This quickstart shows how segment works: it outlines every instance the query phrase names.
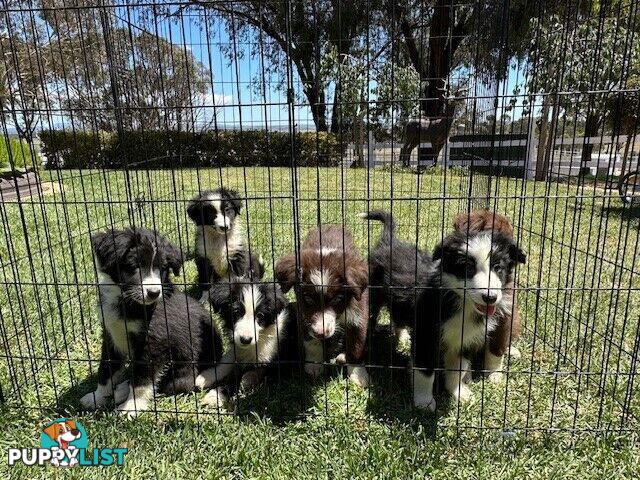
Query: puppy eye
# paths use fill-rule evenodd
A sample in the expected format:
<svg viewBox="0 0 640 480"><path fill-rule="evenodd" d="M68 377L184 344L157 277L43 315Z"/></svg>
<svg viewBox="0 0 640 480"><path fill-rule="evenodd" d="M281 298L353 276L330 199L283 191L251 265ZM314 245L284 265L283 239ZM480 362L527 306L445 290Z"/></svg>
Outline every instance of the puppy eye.
<svg viewBox="0 0 640 480"><path fill-rule="evenodd" d="M503 269L503 268L501 264L495 264L493 267L494 272L498 273L502 273Z"/></svg>

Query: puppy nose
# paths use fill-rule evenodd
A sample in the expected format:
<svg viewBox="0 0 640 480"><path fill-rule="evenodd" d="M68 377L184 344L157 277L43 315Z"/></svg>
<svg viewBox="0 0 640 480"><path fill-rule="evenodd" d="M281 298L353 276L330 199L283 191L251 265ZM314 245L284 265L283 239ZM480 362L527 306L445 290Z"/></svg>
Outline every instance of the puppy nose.
<svg viewBox="0 0 640 480"><path fill-rule="evenodd" d="M251 344L252 338L248 336L240 336L240 342L245 345Z"/></svg>
<svg viewBox="0 0 640 480"><path fill-rule="evenodd" d="M153 300L158 298L161 290L159 288L157 289L148 289L146 293L148 298Z"/></svg>
<svg viewBox="0 0 640 480"><path fill-rule="evenodd" d="M490 295L482 294L482 296L481 296L483 300L486 304L490 305L495 303L497 299L497 295Z"/></svg>
<svg viewBox="0 0 640 480"><path fill-rule="evenodd" d="M219 228L224 231L228 231L229 229L230 228L226 225L224 225Z"/></svg>

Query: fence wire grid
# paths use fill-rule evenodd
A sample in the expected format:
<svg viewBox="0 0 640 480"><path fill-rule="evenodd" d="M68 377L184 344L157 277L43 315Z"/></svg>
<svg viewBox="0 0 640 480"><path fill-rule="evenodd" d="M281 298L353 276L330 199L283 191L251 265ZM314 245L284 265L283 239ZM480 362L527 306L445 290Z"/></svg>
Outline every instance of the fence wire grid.
<svg viewBox="0 0 640 480"><path fill-rule="evenodd" d="M277 418L346 414L374 420L420 418L436 430L621 435L640 429L638 250L640 208L635 200L639 145L636 139L640 101L639 2L600 2L464 2L413 0L348 2L258 1L179 1L3 0L0 13L0 119L2 130L0 238L0 404L10 410L83 412L80 398L96 388L104 326L96 306L98 279L89 237L109 229L148 228L169 239L185 255L182 270L172 278L178 295L200 298L196 264L196 228L186 211L191 199L205 191L223 187L235 190L243 205L236 219L243 226L247 249L263 257L265 273L263 280L240 280L279 287L273 273L279 259L294 253L299 274L304 238L315 228L337 223L353 236L356 250L366 259L375 247L383 229L357 214L382 209L394 215L398 238L430 252L452 232L455 216L478 209L508 216L527 262L516 266L514 286L522 331L508 341L521 355L505 355L497 376L489 377L482 364L474 366L471 401L454 400L442 382L446 369L438 359L435 386L436 413L414 408L411 352L421 348L396 334L387 308L368 332L362 362L371 379L365 389L350 384L345 367L323 359L324 373L314 380L308 375L302 337L293 374L285 375L284 362L253 391L233 395L228 404L206 405L204 391L171 396L154 389L146 415L220 421L256 413ZM228 352L234 349L219 310L205 302ZM416 276L412 286L416 303L424 288ZM298 310L300 336L309 337ZM286 298L294 303L300 278Z"/></svg>

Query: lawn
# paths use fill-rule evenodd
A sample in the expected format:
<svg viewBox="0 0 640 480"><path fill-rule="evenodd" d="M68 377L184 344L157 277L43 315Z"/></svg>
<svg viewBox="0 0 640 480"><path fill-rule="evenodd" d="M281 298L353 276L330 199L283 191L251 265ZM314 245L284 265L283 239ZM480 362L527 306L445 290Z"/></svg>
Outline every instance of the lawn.
<svg viewBox="0 0 640 480"><path fill-rule="evenodd" d="M52 173L50 180L62 182L62 190L45 197L0 205L0 237L2 347L0 383L5 399L0 414L13 433L0 439L2 451L11 446L35 447L43 423L55 417L70 416L82 421L90 437L90 447L129 447L124 467L100 467L104 478L132 477L295 478L309 477L420 478L635 478L640 470L637 430L640 426L640 381L637 377L640 305L637 248L640 214L598 188L496 179L449 171L418 176L403 172L301 168L294 172L288 169L249 168L245 169L107 172L96 171ZM276 258L291 251L297 239L319 223L345 223L364 254L376 241L381 227L364 223L356 214L369 208L393 209L400 236L430 250L440 240L457 212L484 203L487 191L491 191L490 206L512 218L519 242L528 255L528 263L518 271L519 303L525 331L517 343L523 358L509 360L507 379L499 386L478 379L472 386L475 398L467 405L449 405L445 395L440 395L436 416L413 410L405 375L394 360L395 369L375 355L386 343L371 354L373 386L365 391L348 385L335 369L314 383L304 378L268 384L251 397L240 399L233 413L201 405L202 393L157 399L156 409L128 422L110 413L80 414L77 399L94 387L101 331L94 312L95 282L88 232L132 223L158 229L189 253L194 236L185 212L185 203L198 189L213 188L223 183L248 198L242 214L252 248L264 255L270 279ZM51 470L16 466L7 473L19 478L51 477ZM190 260L176 282L182 290L191 291L196 269ZM69 477L88 475L76 469Z"/></svg>

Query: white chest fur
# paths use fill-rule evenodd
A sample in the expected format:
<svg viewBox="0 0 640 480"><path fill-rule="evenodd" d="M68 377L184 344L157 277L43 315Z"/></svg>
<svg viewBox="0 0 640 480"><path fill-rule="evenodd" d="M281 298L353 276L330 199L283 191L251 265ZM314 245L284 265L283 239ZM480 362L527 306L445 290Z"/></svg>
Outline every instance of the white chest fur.
<svg viewBox="0 0 640 480"><path fill-rule="evenodd" d="M282 310L278 315L276 322L261 331L259 335L257 344L246 348L235 348L235 354L237 362L248 363L256 362L259 363L267 363L273 360L278 353L279 342L283 337L288 314L286 310Z"/></svg>
<svg viewBox="0 0 640 480"><path fill-rule="evenodd" d="M477 348L484 344L485 340L487 334L495 329L498 321L493 317L489 317L486 321L482 318L479 322L478 315L474 310L472 306L467 305L463 313L462 308L458 311L443 324L442 331L442 342L445 348L449 351L455 351L459 352L468 348Z"/></svg>
<svg viewBox="0 0 640 480"><path fill-rule="evenodd" d="M196 250L199 255L208 259L216 273L221 277L227 276L229 265L228 258L232 258L240 251L244 250L244 244L242 228L240 224L236 222L233 226L226 234L217 232L213 227L205 226L198 226L196 234Z"/></svg>
<svg viewBox="0 0 640 480"><path fill-rule="evenodd" d="M126 358L130 357L131 348L130 339L131 334L139 333L143 327L143 320L136 320L126 319L121 316L118 306L118 300L121 293L120 288L111 281L109 277L101 272L98 273L99 282L99 292L97 304L98 319L103 325L111 339L115 350Z"/></svg>

